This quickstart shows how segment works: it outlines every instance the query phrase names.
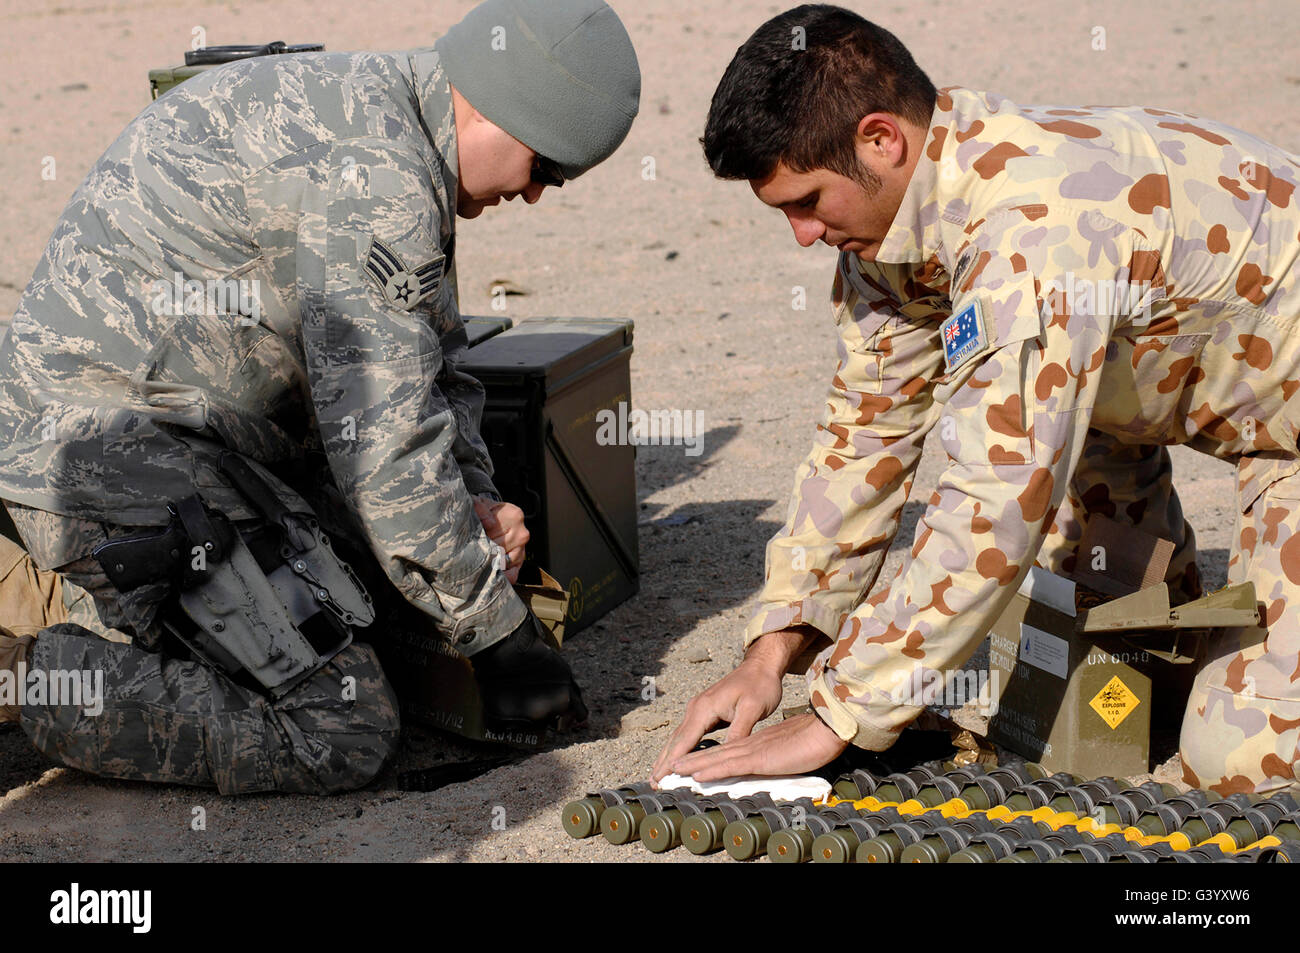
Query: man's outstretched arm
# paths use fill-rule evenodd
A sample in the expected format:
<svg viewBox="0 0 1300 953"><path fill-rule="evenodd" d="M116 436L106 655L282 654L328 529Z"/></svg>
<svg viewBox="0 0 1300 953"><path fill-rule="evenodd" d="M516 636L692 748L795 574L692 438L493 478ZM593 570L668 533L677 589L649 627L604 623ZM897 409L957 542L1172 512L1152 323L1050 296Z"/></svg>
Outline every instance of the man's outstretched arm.
<svg viewBox="0 0 1300 953"><path fill-rule="evenodd" d="M1048 267L1036 272L1025 266L1029 261L1052 262L1037 245L1044 215L1035 207L1032 216L1008 209L971 242L990 256L980 278L954 294L954 316L975 304L986 336L981 349L954 364L935 389L944 406L937 426L950 460L918 528L917 539L896 580L876 598L853 611L834 646L823 651L809 671L810 695L819 723L806 716L795 726L755 734L743 758L714 749L682 760L703 779L721 776L712 769L726 758L726 773L759 772L772 765L804 764L799 748L829 746L829 731L841 741L874 750L886 749L922 708L909 686L944 677L968 658L1032 566L1084 449L1110 335L1125 318L1103 311L1075 313L1048 289L1061 278ZM1137 231L1111 222L1114 248L1083 275L1088 280L1113 280L1116 262L1140 280L1158 269L1158 255ZM1052 211L1066 235L1100 219L1089 209L1058 208Z"/></svg>
<svg viewBox="0 0 1300 953"><path fill-rule="evenodd" d="M904 268L869 266L859 275L856 257L842 256L832 295L841 352L813 449L797 473L784 528L768 544L766 581L759 610L745 632L747 654L742 666L690 702L686 717L656 761L652 775L661 778L716 724L731 723L727 747L748 737L755 723L768 716L780 703L782 674L804 670L817 649L835 639L843 620L872 586L896 533L925 437L936 416L929 390L941 364L930 342L940 317L932 300L903 302ZM711 748L714 758L731 755Z"/></svg>
<svg viewBox="0 0 1300 953"><path fill-rule="evenodd" d="M823 635L807 648L820 647L835 639L845 619L872 587L897 533L901 511L910 494L923 443L937 416L930 389L941 368L941 356L934 352L933 335L942 316L938 299L906 299L907 270L897 266L866 265L861 273L854 255L841 255L832 296L838 334L839 362L829 390L825 414L817 429L814 447L797 471L784 525L767 546L766 576L759 609L745 630L746 647L768 633L803 624ZM806 652L793 663L800 672L812 658Z"/></svg>

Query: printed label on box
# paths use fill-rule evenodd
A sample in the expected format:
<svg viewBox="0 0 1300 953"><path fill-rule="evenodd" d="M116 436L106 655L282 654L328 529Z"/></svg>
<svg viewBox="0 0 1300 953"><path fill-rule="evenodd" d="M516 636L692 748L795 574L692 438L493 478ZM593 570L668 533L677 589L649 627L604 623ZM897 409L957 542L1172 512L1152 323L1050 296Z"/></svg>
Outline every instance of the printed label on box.
<svg viewBox="0 0 1300 953"><path fill-rule="evenodd" d="M1069 643L1065 640L1021 622L1020 659L1065 680L1068 674Z"/></svg>

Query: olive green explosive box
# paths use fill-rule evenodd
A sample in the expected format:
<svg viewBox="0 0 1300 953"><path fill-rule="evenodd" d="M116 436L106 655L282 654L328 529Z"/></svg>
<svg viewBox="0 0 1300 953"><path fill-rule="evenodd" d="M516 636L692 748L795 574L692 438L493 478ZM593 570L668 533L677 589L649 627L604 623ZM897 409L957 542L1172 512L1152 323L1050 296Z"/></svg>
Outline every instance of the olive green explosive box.
<svg viewBox="0 0 1300 953"><path fill-rule="evenodd" d="M1069 579L1034 567L989 633L990 740L1040 763L1050 771L1066 771L1078 777L1131 776L1148 772L1152 727L1177 729L1207 635L1218 626L1251 626L1258 623L1255 591L1250 583L1229 587L1183 605L1172 606L1163 573L1173 546L1106 521L1084 537L1079 559L1090 567ZM1110 550L1119 557L1100 580L1090 553ZM1128 593L1109 600L1105 596L1127 589ZM1105 547L1093 542L1105 537Z"/></svg>
<svg viewBox="0 0 1300 953"><path fill-rule="evenodd" d="M495 467L494 481L504 499L521 507L531 536L527 548L530 564L546 570L528 589L526 600L557 641L590 625L638 591L639 576L634 445L601 443L598 431L599 415L630 401L631 320L591 318L533 318L514 325L502 318L466 317L464 327L472 345L457 366L481 381L486 391L481 431ZM381 659L402 700L404 717L470 738L533 748L545 740L541 731L494 732L485 722L472 665L426 627L390 625L393 636L381 648Z"/></svg>
<svg viewBox="0 0 1300 953"><path fill-rule="evenodd" d="M527 319L471 348L458 366L484 384L486 398L480 429L494 465L494 481L503 499L522 508L530 534L527 554L554 576L569 594L567 631L577 634L636 593L640 585L635 470L636 446L629 441L603 439L599 422L630 403L630 369L634 324L627 319L539 317Z"/></svg>

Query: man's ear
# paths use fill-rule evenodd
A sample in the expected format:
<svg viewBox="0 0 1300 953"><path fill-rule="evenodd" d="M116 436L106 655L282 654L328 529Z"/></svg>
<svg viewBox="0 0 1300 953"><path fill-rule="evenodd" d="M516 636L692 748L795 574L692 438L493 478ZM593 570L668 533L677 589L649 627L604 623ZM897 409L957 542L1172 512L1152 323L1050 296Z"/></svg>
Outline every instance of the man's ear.
<svg viewBox="0 0 1300 953"><path fill-rule="evenodd" d="M856 128L856 135L860 151L864 146L868 156L877 163L881 163L888 166L898 166L905 163L907 154L907 139L897 117L885 112L875 112L862 117Z"/></svg>

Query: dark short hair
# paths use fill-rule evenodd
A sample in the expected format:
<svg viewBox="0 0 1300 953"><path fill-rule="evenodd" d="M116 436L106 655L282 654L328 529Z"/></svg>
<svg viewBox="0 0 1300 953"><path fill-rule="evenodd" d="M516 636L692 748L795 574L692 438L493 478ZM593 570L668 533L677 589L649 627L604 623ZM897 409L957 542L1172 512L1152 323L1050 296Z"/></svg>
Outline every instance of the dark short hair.
<svg viewBox="0 0 1300 953"><path fill-rule="evenodd" d="M850 11L832 5L812 4L794 8L767 21L738 49L714 93L702 142L708 163L718 178L754 180L767 177L780 161L798 173L824 168L862 182L864 174L854 148L854 133L860 118L874 112L888 112L923 127L928 125L935 105L936 88L895 35Z"/></svg>

